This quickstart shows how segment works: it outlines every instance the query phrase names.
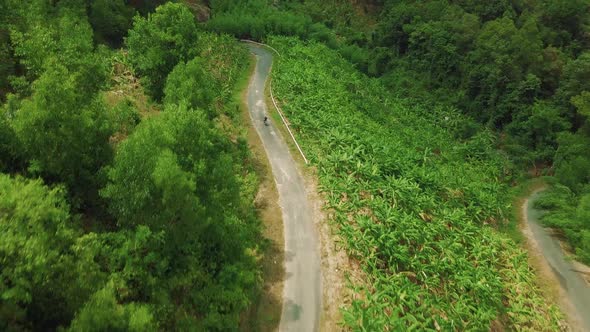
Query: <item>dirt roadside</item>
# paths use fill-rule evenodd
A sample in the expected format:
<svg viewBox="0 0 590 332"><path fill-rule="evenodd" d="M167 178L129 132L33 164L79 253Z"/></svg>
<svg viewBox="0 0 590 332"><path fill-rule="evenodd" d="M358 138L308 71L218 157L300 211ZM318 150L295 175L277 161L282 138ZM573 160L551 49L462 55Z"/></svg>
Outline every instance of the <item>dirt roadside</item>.
<svg viewBox="0 0 590 332"><path fill-rule="evenodd" d="M287 144L302 173L311 207L315 226L319 236L320 248L323 291L322 295L323 301L321 319L319 326L319 331L343 331L341 309L350 304L354 295L347 285L347 278L355 284L360 284L364 278L358 262L353 262L348 256L344 248L344 244L337 234L336 225L331 224L329 217L330 213L324 209L325 201L319 189L317 170L313 165L307 165L292 141L288 139ZM270 97L269 85L265 93L271 121L284 137L290 137ZM276 100L280 106L280 101Z"/></svg>
<svg viewBox="0 0 590 332"><path fill-rule="evenodd" d="M334 331L343 330L339 324L342 320L341 309L345 304L349 304L349 300L352 296L348 287L345 274L353 274L352 279L355 279L356 274L352 272L356 270L351 263L337 236L334 232L333 226L331 225L323 208L324 204L324 200L319 192L314 169L309 169L304 175L304 179L308 196L312 206L315 225L319 235L322 274L323 296L323 304L320 325L320 331Z"/></svg>
<svg viewBox="0 0 590 332"><path fill-rule="evenodd" d="M544 255L542 246L539 237L540 226L533 222L533 217L529 214L531 198L546 188L538 184L526 198L520 200L520 229L526 240L525 244L529 254L529 260L530 264L537 272L539 287L543 289L548 299L557 304L565 315L568 325L567 329L573 331L586 331L583 320L571 299L566 288L567 282L559 271L557 271Z"/></svg>
<svg viewBox="0 0 590 332"><path fill-rule="evenodd" d="M303 180L316 232L317 230L321 261L322 305L318 330L323 331L338 331L343 330L341 309L349 305L355 296L348 284L349 280L354 284L362 284L365 279L358 262L351 260L346 253L344 244L337 234L337 226L331 223L330 211L324 210L325 202L319 189L317 171L313 165L306 164L296 147L275 108L270 96L270 90L271 84L267 84L264 96L272 128L276 128L282 137L287 138L286 143L293 157L300 175ZM281 101L277 100L277 104L281 105Z"/></svg>

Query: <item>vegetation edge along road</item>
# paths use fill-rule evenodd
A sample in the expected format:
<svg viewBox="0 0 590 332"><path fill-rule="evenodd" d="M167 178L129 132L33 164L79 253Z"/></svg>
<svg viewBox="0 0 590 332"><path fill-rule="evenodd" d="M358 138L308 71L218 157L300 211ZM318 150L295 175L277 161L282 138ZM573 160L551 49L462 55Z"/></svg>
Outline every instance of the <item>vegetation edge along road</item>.
<svg viewBox="0 0 590 332"><path fill-rule="evenodd" d="M528 241L529 255L537 258L536 264L539 271L539 278L547 278L552 279L554 287L557 288L556 301L566 315L570 326L575 331L590 331L590 316L585 314L590 306L590 288L584 279L576 270L563 251L560 242L551 231L542 226L539 220L543 213L533 206L546 187L537 187L523 201L521 206L522 212L522 230Z"/></svg>
<svg viewBox="0 0 590 332"><path fill-rule="evenodd" d="M239 330L245 332L255 331L264 332L276 331L279 325L282 311L282 294L284 278L284 238L281 211L278 200L278 193L272 173L270 164L259 136L251 121L247 103L248 89L251 77L255 74L256 60L254 55L250 54L249 68L243 74L236 86L234 100L240 107L241 121L244 125L245 133L252 156L255 164L254 168L260 179L259 187L254 202L263 225L262 232L262 251L260 263L262 270L262 278L263 286L254 299L249 309L241 318Z"/></svg>
<svg viewBox="0 0 590 332"><path fill-rule="evenodd" d="M256 55L257 59L256 69L249 86L248 95L248 106L252 122L262 141L272 168L279 195L280 204L283 211L283 217L285 241L285 265L286 277L283 294L283 308L281 317L280 330L285 331L307 331L318 330L321 307L321 275L318 240L303 179L289 150L283 138L273 125L266 125L263 118L268 116L264 95L265 86L272 62L272 55L263 48L256 46L250 46L250 50Z"/></svg>

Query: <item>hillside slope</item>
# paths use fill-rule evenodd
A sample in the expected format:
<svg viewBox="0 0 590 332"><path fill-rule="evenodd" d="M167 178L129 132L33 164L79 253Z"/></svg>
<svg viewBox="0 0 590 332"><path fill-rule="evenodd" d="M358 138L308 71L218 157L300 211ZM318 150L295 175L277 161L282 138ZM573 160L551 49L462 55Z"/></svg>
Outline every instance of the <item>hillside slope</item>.
<svg viewBox="0 0 590 332"><path fill-rule="evenodd" d="M345 307L344 320L347 327L371 330L486 330L502 326L509 329L556 330L561 328L561 318L556 308L545 303L535 285L525 254L512 241L495 230L494 225L504 222L507 203L504 199L507 188L501 181L510 172L504 159L495 151L490 134L483 130L471 137L464 129L468 123L453 111L426 105L409 105L404 101L391 98L378 81L362 75L335 52L319 44L305 44L294 38L272 38L271 43L282 55L274 66L273 85L287 115L302 141L302 145L312 163L317 165L321 188L327 200L330 213L349 254L358 261L369 278L365 283L352 285L358 295Z"/></svg>

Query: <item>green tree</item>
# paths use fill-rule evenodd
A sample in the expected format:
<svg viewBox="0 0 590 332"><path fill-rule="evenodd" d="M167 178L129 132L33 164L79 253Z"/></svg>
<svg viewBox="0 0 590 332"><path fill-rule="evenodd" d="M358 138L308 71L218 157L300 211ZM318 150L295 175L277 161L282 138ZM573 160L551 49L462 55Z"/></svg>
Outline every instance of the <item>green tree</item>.
<svg viewBox="0 0 590 332"><path fill-rule="evenodd" d="M585 36L587 29L587 25L589 21L588 11L590 4L587 0L554 0L552 1L542 1L538 9L540 13L542 21L549 28L546 32L548 42L553 45L562 47L573 46L575 51L579 50L581 46L588 42ZM581 44L571 43L575 40L583 43Z"/></svg>
<svg viewBox="0 0 590 332"><path fill-rule="evenodd" d="M590 118L590 92L588 91L584 91L578 95L571 98L571 103L575 106L577 110L579 115L583 116L586 121Z"/></svg>
<svg viewBox="0 0 590 332"><path fill-rule="evenodd" d="M476 0L460 0L456 2L464 8L467 12L475 14L479 17L484 21L493 20L502 16L506 12L513 12L512 4L510 0L492 0L483 2Z"/></svg>
<svg viewBox="0 0 590 332"><path fill-rule="evenodd" d="M96 298L97 294L104 294L113 290L117 305L113 308L102 308L106 311L113 310L122 311L127 304L148 305L151 311L158 308L171 307L169 292L166 282L169 277L165 272L176 273L170 270L169 259L163 256L164 232L153 232L146 226L140 226L135 228L109 232L87 233L78 238L72 248L76 258L76 275L80 276L80 284L90 286L84 306L80 304L77 312L74 326L91 324L93 322L100 326L106 326L111 323L101 315ZM159 322L167 320L169 317L156 317ZM126 315L122 314L120 318L126 323ZM89 317L96 308L95 318ZM90 298L92 294L95 299Z"/></svg>
<svg viewBox="0 0 590 332"><path fill-rule="evenodd" d="M461 75L461 65L464 61L465 56L471 48L480 27L479 19L474 15L466 13L457 6L449 6L440 20L421 23L405 26L404 30L410 34L408 57L411 63L428 74L430 81L434 79L437 83L441 83L445 86L458 86Z"/></svg>
<svg viewBox="0 0 590 332"><path fill-rule="evenodd" d="M573 121L574 106L577 106L579 110L583 109L582 105L584 100L582 94L586 91L590 91L590 63L590 52L584 52L577 58L567 63L563 70L563 75L561 79L560 84L555 96L557 101L561 106L570 110L571 114L571 118Z"/></svg>
<svg viewBox="0 0 590 332"><path fill-rule="evenodd" d="M19 106L19 102L15 95L8 95L8 102L2 107L0 107L0 172L15 172L23 169L24 163L24 159L21 142L18 139L12 125L12 118L14 117L14 113Z"/></svg>
<svg viewBox="0 0 590 332"><path fill-rule="evenodd" d="M94 50L93 39L93 32L86 15L64 5L58 8L59 15L54 19L50 11L43 14L48 16L33 16L27 19L30 23L24 30L12 29L11 39L14 50L19 59L19 63L27 69L27 75L30 80L34 80L45 71L46 62L52 58L57 59L63 65L72 70L82 70L88 65L94 63L103 67L102 61L96 58L87 61Z"/></svg>
<svg viewBox="0 0 590 332"><path fill-rule="evenodd" d="M541 82L537 75L538 69L543 60L542 55L542 44L536 22L531 19L519 29L510 18L505 17L485 23L475 42L474 48L468 56L465 66L466 76L464 85L466 89L466 99L464 103L470 112L480 120L502 126L510 122L513 115L528 102L532 102L539 93Z"/></svg>
<svg viewBox="0 0 590 332"><path fill-rule="evenodd" d="M542 81L542 91L543 97L552 97L557 91L565 63L566 57L560 49L552 46L548 46L543 51L543 63L540 69L540 77Z"/></svg>
<svg viewBox="0 0 590 332"><path fill-rule="evenodd" d="M418 14L420 10L417 6L403 2L394 2L392 1L387 3L379 21L379 25L374 33L373 39L376 47L377 46L388 48L392 56L398 56L403 54L407 51L409 43L409 36L404 30L404 26L412 22L419 17Z"/></svg>
<svg viewBox="0 0 590 332"><path fill-rule="evenodd" d="M108 282L105 287L93 294L91 298L77 314L70 327L71 331L105 332L112 331L119 331L142 332L157 331L157 325L153 316L151 309L148 305L131 303L129 304L121 304L117 301L113 282Z"/></svg>
<svg viewBox="0 0 590 332"><path fill-rule="evenodd" d="M561 184L568 186L572 190L579 193L586 184L590 183L590 137L579 133L575 134L571 133L563 133L557 137L559 146L554 159L555 175Z"/></svg>
<svg viewBox="0 0 590 332"><path fill-rule="evenodd" d="M142 77L151 94L155 99L160 100L163 96L163 90L167 76L178 63L187 61L194 58L197 39L197 29L194 16L185 5L173 3L168 3L157 8L155 12L146 18L135 16L133 27L129 32L125 42L129 52L129 58L138 74Z"/></svg>
<svg viewBox="0 0 590 332"><path fill-rule="evenodd" d="M171 105L165 114L141 123L132 135L119 147L113 166L108 172L109 184L103 191L103 195L109 199L111 210L122 226L148 225L155 229L165 229L174 224L181 234L182 225L207 225L207 221L223 215L222 210L227 209L226 205L235 202L237 186L231 168L231 157L227 152L229 145L211 126L202 113Z"/></svg>
<svg viewBox="0 0 590 332"><path fill-rule="evenodd" d="M244 253L244 248L252 245L251 229L256 224L248 224L241 216L240 188L234 170L231 143L220 135L202 113L171 105L164 113L141 123L129 138L120 145L112 167L108 172L109 183L101 194L108 200L110 210L117 220L120 227L127 229L146 224L153 232L165 232L161 258L170 262L167 276L170 292L176 294L176 300L184 310L196 311L204 318L193 322L206 329L224 329L236 326L240 312L249 304L250 293L257 281L252 259Z"/></svg>
<svg viewBox="0 0 590 332"><path fill-rule="evenodd" d="M15 58L11 50L9 31L9 22L13 13L7 0L0 3L0 102L3 101L9 89L9 83L8 76L13 75L15 71Z"/></svg>
<svg viewBox="0 0 590 332"><path fill-rule="evenodd" d="M558 138L560 134L570 129L570 123L560 113L560 109L547 102L537 101L531 108L523 110L515 115L514 121L507 127L507 131L510 135L508 140L515 139L524 151L517 158L521 160L526 159L533 163L538 162L551 162L555 156L556 151L558 147Z"/></svg>
<svg viewBox="0 0 590 332"><path fill-rule="evenodd" d="M133 7L139 11L144 16L152 12L159 6L169 1L170 0L129 0L129 5Z"/></svg>
<svg viewBox="0 0 590 332"><path fill-rule="evenodd" d="M0 103L4 100L6 95L10 88L10 83L9 76L14 75L15 73L15 60L10 48L11 48L6 35L0 28L0 92Z"/></svg>
<svg viewBox="0 0 590 332"><path fill-rule="evenodd" d="M66 184L72 196L76 198L75 205L94 202L98 198L97 191L101 181L99 172L102 166L110 162L112 153L109 138L113 132L104 101L96 95L97 87L96 76L103 74L87 70L83 72L71 72L63 65L55 60L33 85L33 94L31 98L23 101L14 121L15 130L18 138L23 144L27 157L31 160L30 171L43 176L49 182L62 182Z"/></svg>
<svg viewBox="0 0 590 332"><path fill-rule="evenodd" d="M54 328L68 323L77 307L84 301L85 293L78 285L77 276L74 272L74 259L69 253L69 248L73 243L77 234L74 228L62 190L58 188L51 190L43 186L40 180L26 180L19 177L12 179L6 175L0 174L0 230L2 237L0 244L0 261L2 265L0 272L0 329L8 330L32 329L37 330Z"/></svg>
<svg viewBox="0 0 590 332"><path fill-rule="evenodd" d="M212 104L220 89L221 88L209 71L206 71L204 60L196 58L186 63L179 63L168 76L164 92L165 93L164 104L178 104L185 103L189 108L194 109L198 108L207 110L210 116L214 116Z"/></svg>

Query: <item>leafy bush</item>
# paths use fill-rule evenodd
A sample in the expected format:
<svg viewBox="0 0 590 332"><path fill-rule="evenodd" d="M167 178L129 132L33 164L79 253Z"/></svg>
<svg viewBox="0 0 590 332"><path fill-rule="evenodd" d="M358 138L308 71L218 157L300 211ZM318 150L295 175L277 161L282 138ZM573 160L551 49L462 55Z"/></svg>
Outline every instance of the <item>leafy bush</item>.
<svg viewBox="0 0 590 332"><path fill-rule="evenodd" d="M246 249L255 247L256 221L248 208L242 206L240 198L241 185L235 174L238 169L233 160L234 149L229 141L218 133L201 112L170 105L162 115L143 121L128 139L121 143L112 168L108 172L109 183L101 193L108 201L110 209L123 229L132 229L138 226L147 226L154 232L165 232L163 247L158 251L168 263L168 272L158 278L168 280L168 287L179 307L202 318L192 323L205 329L221 330L237 326L240 314L247 306L258 284L258 271L253 257L246 253ZM166 326L176 326L171 317L164 317Z"/></svg>
<svg viewBox="0 0 590 332"><path fill-rule="evenodd" d="M210 72L206 71L204 67L204 61L198 57L186 63L179 63L168 76L166 85L164 91L164 104L183 104L193 109L198 109L213 110L212 104L220 88Z"/></svg>
<svg viewBox="0 0 590 332"><path fill-rule="evenodd" d="M75 199L75 206L90 204L96 201L98 187L102 185L99 172L102 167L110 162L113 153L108 139L112 133L112 124L108 116L104 102L96 95L99 83L95 80L102 73L87 69L81 72L71 72L60 63L52 62L50 66L33 85L33 94L30 99L24 100L16 114L13 123L17 137L22 144L30 164L29 172L41 175L49 182L61 182L66 184L71 194Z"/></svg>
<svg viewBox="0 0 590 332"><path fill-rule="evenodd" d="M1 304L0 315L0 329L5 330L36 329L54 328L69 321L78 305L83 302L84 296L89 294L77 283L77 276L74 270L75 261L69 250L77 235L73 227L63 190L59 188L49 189L39 180L28 180L18 177L16 179L0 173L0 229L2 236L0 243L0 259L2 263L0 287ZM49 306L53 310L45 310Z"/></svg>

